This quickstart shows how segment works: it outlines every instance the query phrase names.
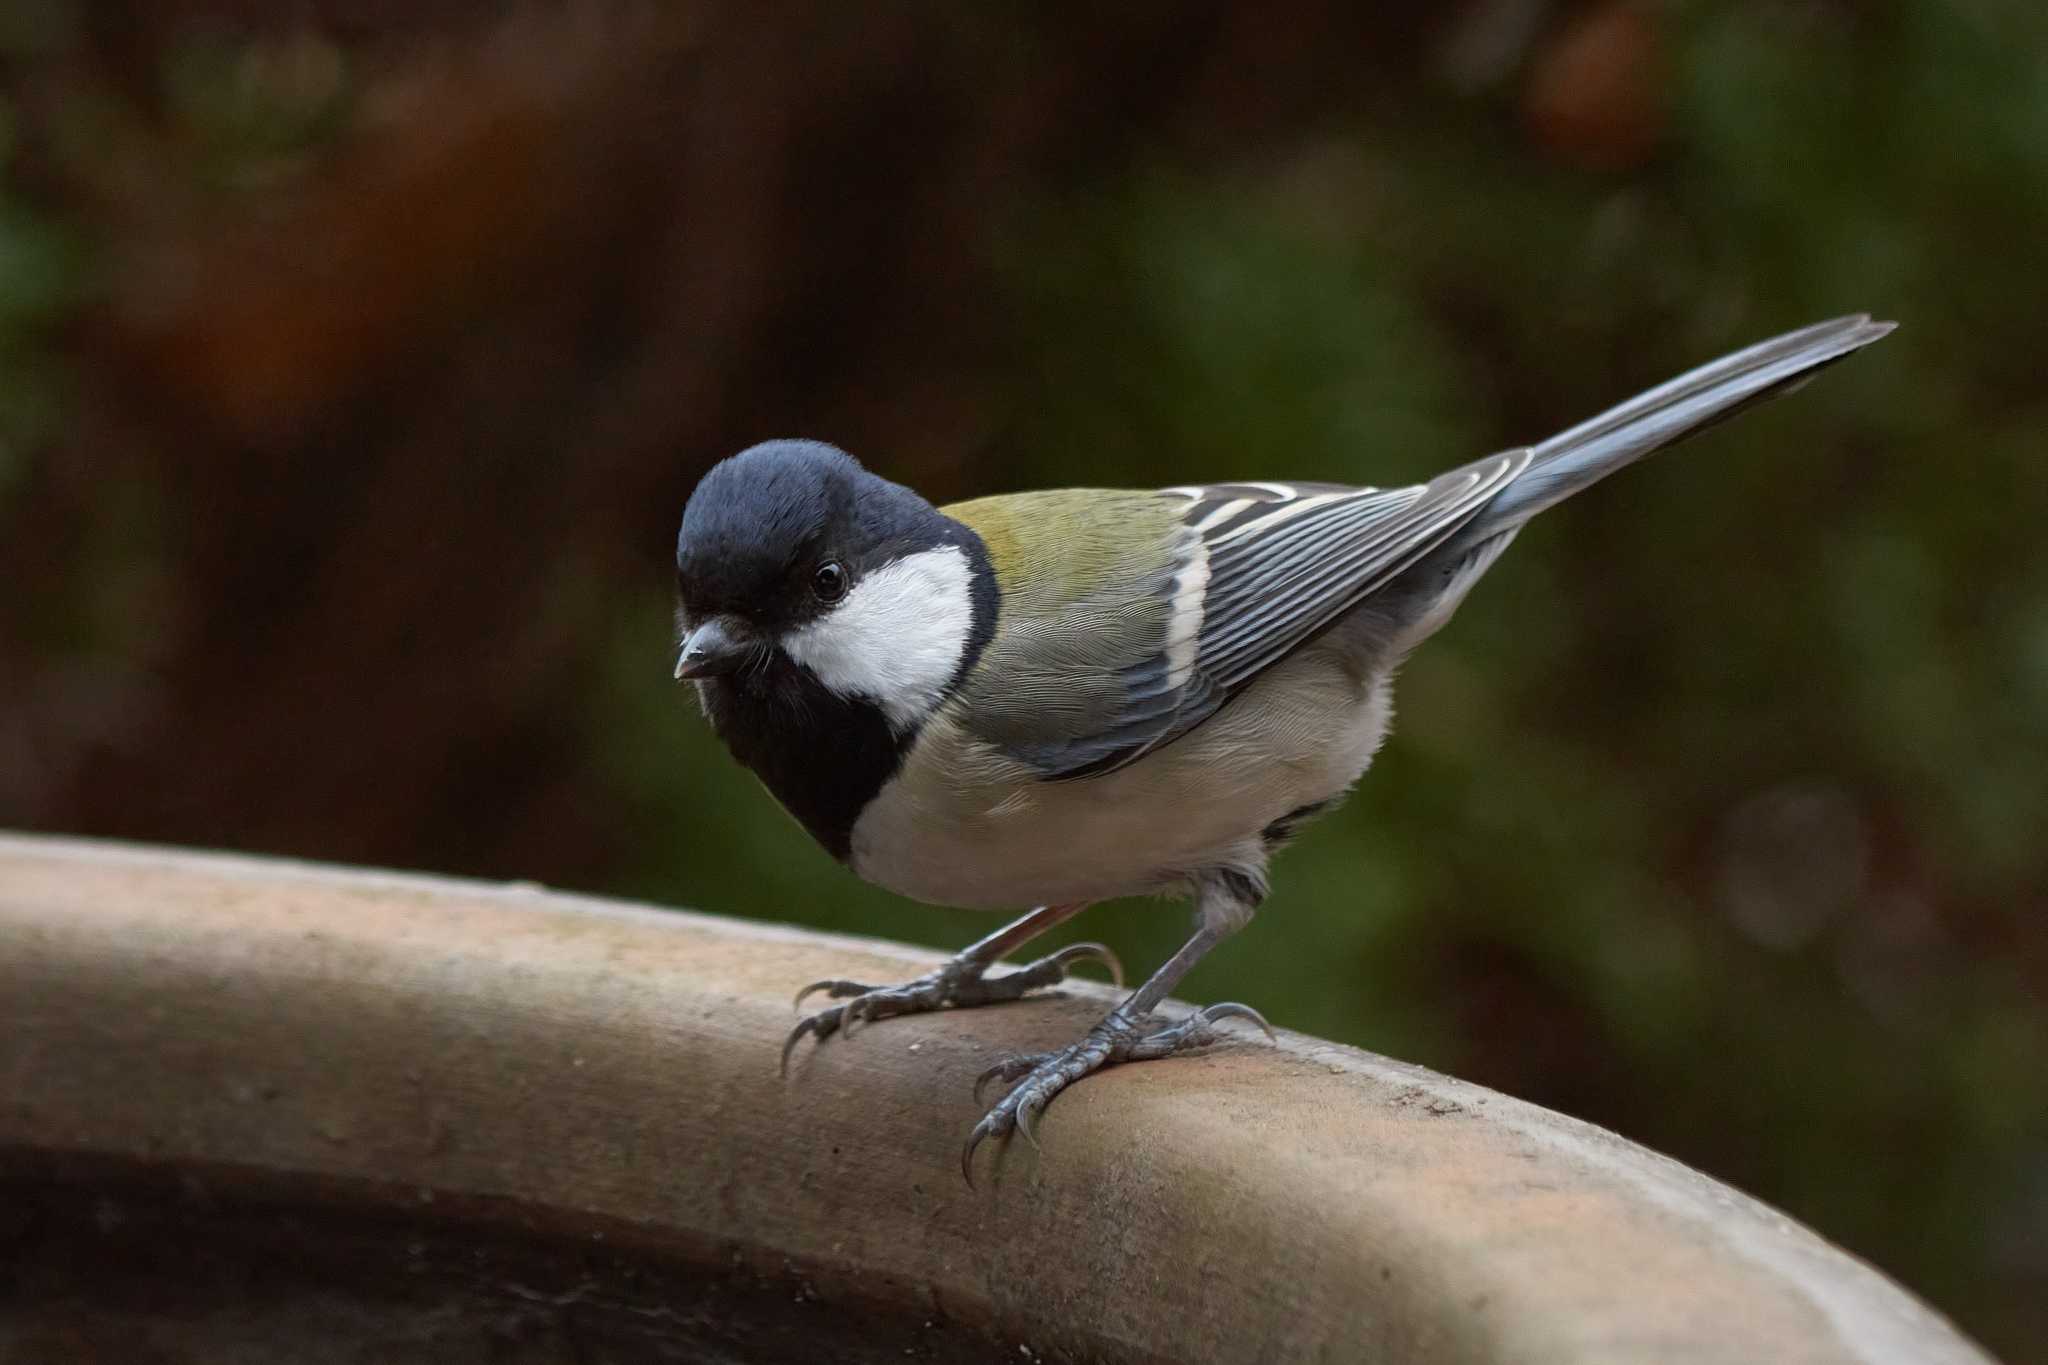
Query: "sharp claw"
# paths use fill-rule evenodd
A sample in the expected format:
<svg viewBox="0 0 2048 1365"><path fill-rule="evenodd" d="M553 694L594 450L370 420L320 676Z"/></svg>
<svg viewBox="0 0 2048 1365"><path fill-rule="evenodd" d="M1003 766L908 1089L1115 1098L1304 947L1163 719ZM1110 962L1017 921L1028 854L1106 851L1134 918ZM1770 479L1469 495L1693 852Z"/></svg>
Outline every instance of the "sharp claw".
<svg viewBox="0 0 2048 1365"><path fill-rule="evenodd" d="M1124 983L1124 970L1119 958L1107 945L1097 942L1082 942L1065 947L1053 955L1053 959L1064 970L1070 963L1091 959L1098 961L1108 970L1115 986L1121 988Z"/></svg>
<svg viewBox="0 0 2048 1365"><path fill-rule="evenodd" d="M1041 1153L1043 1150L1036 1137L1033 1127L1034 1116L1028 1095L1024 1101L1017 1106L1014 1119L1016 1131L1021 1133L1035 1150Z"/></svg>
<svg viewBox="0 0 2048 1365"><path fill-rule="evenodd" d="M965 1180L970 1189L975 1187L972 1162L974 1154L979 1145L993 1133L992 1115L983 1118L972 1131L963 1148L961 1159L961 1169Z"/></svg>
<svg viewBox="0 0 2048 1365"><path fill-rule="evenodd" d="M1000 1080L1007 1082L1023 1078L1050 1059L1050 1054L1012 1055L984 1070L977 1078L974 1087L974 1098L977 1104L982 1101L982 1093L991 1081Z"/></svg>
<svg viewBox="0 0 2048 1365"><path fill-rule="evenodd" d="M1204 1021L1212 1023L1223 1018L1232 1017L1244 1018L1260 1026L1270 1041L1277 1041L1277 1035L1272 1027L1260 1012L1249 1006L1234 1002L1224 1002L1206 1007L1199 1012Z"/></svg>
<svg viewBox="0 0 2048 1365"><path fill-rule="evenodd" d="M794 1027L786 1039L782 1049L780 1069L781 1074L786 1077L790 1058L799 1041L808 1033L815 1033L822 1039L826 1032L819 1021L822 1016L814 1015L802 1020Z"/></svg>
<svg viewBox="0 0 2048 1365"><path fill-rule="evenodd" d="M1002 1061L984 1070L977 1078L974 1084L973 1096L976 1103L981 1104L983 1092L988 1084L1004 1073L1008 1067L1008 1061Z"/></svg>
<svg viewBox="0 0 2048 1365"><path fill-rule="evenodd" d="M842 998L849 995L861 995L873 989L862 984L840 979L824 979L809 984L797 993L793 1001L793 1009L800 1009L804 1000L813 993L824 991L832 998Z"/></svg>

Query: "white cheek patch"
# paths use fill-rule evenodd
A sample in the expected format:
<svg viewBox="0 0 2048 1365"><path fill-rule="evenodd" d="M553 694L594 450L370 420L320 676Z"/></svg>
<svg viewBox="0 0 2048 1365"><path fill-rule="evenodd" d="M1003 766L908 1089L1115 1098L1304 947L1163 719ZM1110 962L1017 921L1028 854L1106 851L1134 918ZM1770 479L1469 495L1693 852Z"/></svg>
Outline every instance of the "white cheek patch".
<svg viewBox="0 0 2048 1365"><path fill-rule="evenodd" d="M904 731L924 720L938 704L963 655L973 624L972 569L961 548L947 546L915 553L864 576L831 612L785 637L781 645L790 658L810 669L827 687L842 695L864 697L878 704L894 727Z"/></svg>

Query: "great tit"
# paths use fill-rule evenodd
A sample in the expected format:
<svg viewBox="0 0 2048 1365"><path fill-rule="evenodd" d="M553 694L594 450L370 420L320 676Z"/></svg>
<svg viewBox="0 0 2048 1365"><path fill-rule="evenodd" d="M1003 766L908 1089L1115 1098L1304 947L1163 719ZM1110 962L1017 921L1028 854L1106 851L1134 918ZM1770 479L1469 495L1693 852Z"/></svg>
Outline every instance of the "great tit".
<svg viewBox="0 0 2048 1365"><path fill-rule="evenodd" d="M691 681L719 738L821 845L865 880L928 903L1028 912L911 983L882 986L832 979L805 988L843 1001L798 1023L782 1051L871 1019L1014 999L1092 957L1122 974L1106 947L1078 943L999 977L986 974L1005 955L1096 901L1139 894L1193 897L1196 927L1184 946L1073 1046L1001 1061L981 1078L1015 1083L972 1129L961 1156L965 1175L981 1140L1024 1131L1062 1089L1100 1068L1205 1046L1227 1016L1265 1023L1249 1006L1218 1003L1166 1024L1155 1013L1175 984L1218 941L1243 927L1268 892L1268 860L1308 820L1337 801L1364 772L1388 729L1391 678L1404 657L1439 628L1532 516L1637 459L1791 387L1893 329L1860 314L1810 326L1714 361L1539 444L1503 451L1416 485L1388 489L1260 480L1151 490L1061 489L988 497L937 507L823 442L783 439L753 446L712 467L688 499L677 544L677 679Z"/></svg>

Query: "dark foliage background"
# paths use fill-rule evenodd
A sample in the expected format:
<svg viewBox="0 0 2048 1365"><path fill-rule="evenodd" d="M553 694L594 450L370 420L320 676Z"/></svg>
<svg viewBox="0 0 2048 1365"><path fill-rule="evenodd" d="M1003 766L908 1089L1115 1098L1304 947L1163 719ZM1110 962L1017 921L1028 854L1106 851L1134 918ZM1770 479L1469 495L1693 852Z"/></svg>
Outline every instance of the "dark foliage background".
<svg viewBox="0 0 2048 1365"><path fill-rule="evenodd" d="M1902 319L1898 335L1796 396L1620 479L1540 522L1406 676L1399 732L1357 797L1284 860L1262 919L1187 981L1189 996L1256 1000L1280 1022L1419 1060L1607 1124L1772 1200L1905 1280L2013 1360L2048 1359L2048 397L2041 347L2048 310L2048 10L2016 0L1758 0L1720 5L1494 0L1442 4L752 5L12 0L0 28L0 823L554 882L955 946L988 923L869 892L830 864L721 756L667 676L668 547L684 496L711 460L769 434L823 435L939 499L1061 480L1148 484L1229 475L1399 481L1565 425L1642 386L1773 330L1860 308ZM1104 907L1079 926L1149 965L1183 932L1177 911Z"/></svg>

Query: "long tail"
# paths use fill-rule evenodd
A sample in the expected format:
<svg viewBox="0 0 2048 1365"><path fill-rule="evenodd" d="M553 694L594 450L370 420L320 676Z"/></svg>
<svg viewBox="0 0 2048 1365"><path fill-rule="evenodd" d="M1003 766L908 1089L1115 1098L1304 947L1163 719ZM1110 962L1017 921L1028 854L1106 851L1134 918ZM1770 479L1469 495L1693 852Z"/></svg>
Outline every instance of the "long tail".
<svg viewBox="0 0 2048 1365"><path fill-rule="evenodd" d="M1887 335L1896 325L1856 314L1809 326L1713 361L1638 396L1533 447L1531 465L1459 534L1458 541L1467 547L1519 526L1539 513L1644 456L1704 430L1760 402L1795 389L1822 368Z"/></svg>
<svg viewBox="0 0 2048 1365"><path fill-rule="evenodd" d="M1756 404L1799 387L1818 371L1888 334L1897 325L1858 314L1820 323L1769 340L1699 367L1532 447L1529 467L1459 531L1406 573L1390 600L1405 599L1406 611L1394 647L1405 652L1438 630L1529 519L1636 460L1697 433Z"/></svg>

